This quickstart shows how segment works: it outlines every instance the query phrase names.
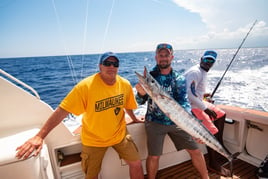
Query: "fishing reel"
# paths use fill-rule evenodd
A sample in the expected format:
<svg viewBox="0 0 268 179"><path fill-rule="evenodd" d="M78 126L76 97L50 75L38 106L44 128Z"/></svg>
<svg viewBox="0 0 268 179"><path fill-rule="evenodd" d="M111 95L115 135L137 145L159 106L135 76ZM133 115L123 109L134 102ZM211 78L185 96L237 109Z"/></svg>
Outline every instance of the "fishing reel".
<svg viewBox="0 0 268 179"><path fill-rule="evenodd" d="M215 100L214 101L210 93L205 93L203 96L203 100L208 102L214 104Z"/></svg>

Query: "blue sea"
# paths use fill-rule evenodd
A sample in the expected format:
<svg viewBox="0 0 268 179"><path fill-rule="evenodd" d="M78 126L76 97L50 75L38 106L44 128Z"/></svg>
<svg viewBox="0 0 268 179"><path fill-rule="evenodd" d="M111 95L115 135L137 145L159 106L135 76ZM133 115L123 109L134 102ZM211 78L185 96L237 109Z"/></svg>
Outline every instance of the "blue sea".
<svg viewBox="0 0 268 179"><path fill-rule="evenodd" d="M5 58L0 58L0 68L34 88L39 94L42 100L49 104L55 109L64 97L72 88L75 84L83 78L94 73L98 72L98 64L99 54L93 54L91 55L55 56L39 57ZM225 104L264 111L268 111L268 95L267 91L268 87L268 48L241 48L226 74L214 96L215 104ZM129 80L133 86L138 82L135 71L142 73L144 66L150 69L155 65L154 52L119 53L120 63L119 74ZM207 92L212 92L216 86L234 55L237 49L215 49L218 53L218 57L215 64L208 74L208 83ZM173 68L181 71L186 70L192 66L199 63L201 56L205 50L178 50L174 52Z"/></svg>

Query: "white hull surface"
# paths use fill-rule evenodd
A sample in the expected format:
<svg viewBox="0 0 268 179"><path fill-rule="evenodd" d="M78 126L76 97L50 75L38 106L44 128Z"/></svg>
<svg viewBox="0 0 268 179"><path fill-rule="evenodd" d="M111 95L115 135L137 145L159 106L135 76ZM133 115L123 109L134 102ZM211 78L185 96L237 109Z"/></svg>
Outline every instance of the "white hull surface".
<svg viewBox="0 0 268 179"><path fill-rule="evenodd" d="M17 160L15 157L16 152L15 150L17 146L22 144L25 140L34 135L46 120L53 110L50 106L38 98L6 79L0 76L0 175L0 179L15 179L19 178L24 179L37 179L84 178L80 165L80 159L79 155L81 150L80 136L73 133L62 123L55 128L47 137L42 151L39 156L30 158L26 160ZM258 166L268 153L268 145L267 141L268 133L268 113L252 110L229 106L219 105L227 113L227 118L233 120L235 123L226 123L224 133L224 143L231 153L240 152L239 158L253 165ZM128 167L124 161L120 160L116 152L111 148L109 148L103 161L102 169L99 175L99 179L116 179L120 178L125 179L129 178ZM170 139L166 137L163 154L160 159L160 164L159 169L161 169L181 163L190 159L187 153L183 150L177 152ZM128 125L128 129L138 147L143 163L143 167L145 171L145 161L147 154L144 124L138 123ZM199 146L205 154L207 148L203 145Z"/></svg>

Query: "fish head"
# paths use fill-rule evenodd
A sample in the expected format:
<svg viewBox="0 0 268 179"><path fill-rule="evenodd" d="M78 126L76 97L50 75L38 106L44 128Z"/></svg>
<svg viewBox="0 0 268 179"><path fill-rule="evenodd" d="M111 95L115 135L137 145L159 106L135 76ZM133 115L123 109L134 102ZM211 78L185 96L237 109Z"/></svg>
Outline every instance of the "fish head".
<svg viewBox="0 0 268 179"><path fill-rule="evenodd" d="M161 93L161 88L159 84L148 71L145 66L144 69L144 75L142 75L137 72L135 72L139 80L139 82L149 96L154 96Z"/></svg>

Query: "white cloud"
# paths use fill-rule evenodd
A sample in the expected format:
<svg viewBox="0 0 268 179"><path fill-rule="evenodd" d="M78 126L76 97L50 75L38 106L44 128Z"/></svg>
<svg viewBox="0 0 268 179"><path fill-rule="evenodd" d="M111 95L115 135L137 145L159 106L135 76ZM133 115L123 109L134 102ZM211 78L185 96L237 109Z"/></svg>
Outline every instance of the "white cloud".
<svg viewBox="0 0 268 179"><path fill-rule="evenodd" d="M199 44L204 44L209 45L213 41L217 41L221 40L223 41L236 39L242 39L247 33L255 20L255 19L259 20L252 31L251 37L258 38L268 38L268 29L267 25L268 21L268 16L266 8L268 4L268 1L262 0L257 0L253 1L249 0L235 0L237 1L229 0L201 0L173 0L173 2L179 6L184 8L190 12L199 14L202 21L208 29L207 33L197 37L188 37L184 39L177 39L180 45L182 42L190 46Z"/></svg>
<svg viewBox="0 0 268 179"><path fill-rule="evenodd" d="M266 9L268 2L264 0L254 0L256 1L248 0L235 0L237 1L229 0L201 0L203 1L197 0L173 0L175 4L188 10L191 12L199 14L203 22L207 25L209 29L217 31L228 27L228 28L232 29L233 28L237 28L244 25L252 23L256 19L267 22L268 18L268 14L266 13Z"/></svg>

